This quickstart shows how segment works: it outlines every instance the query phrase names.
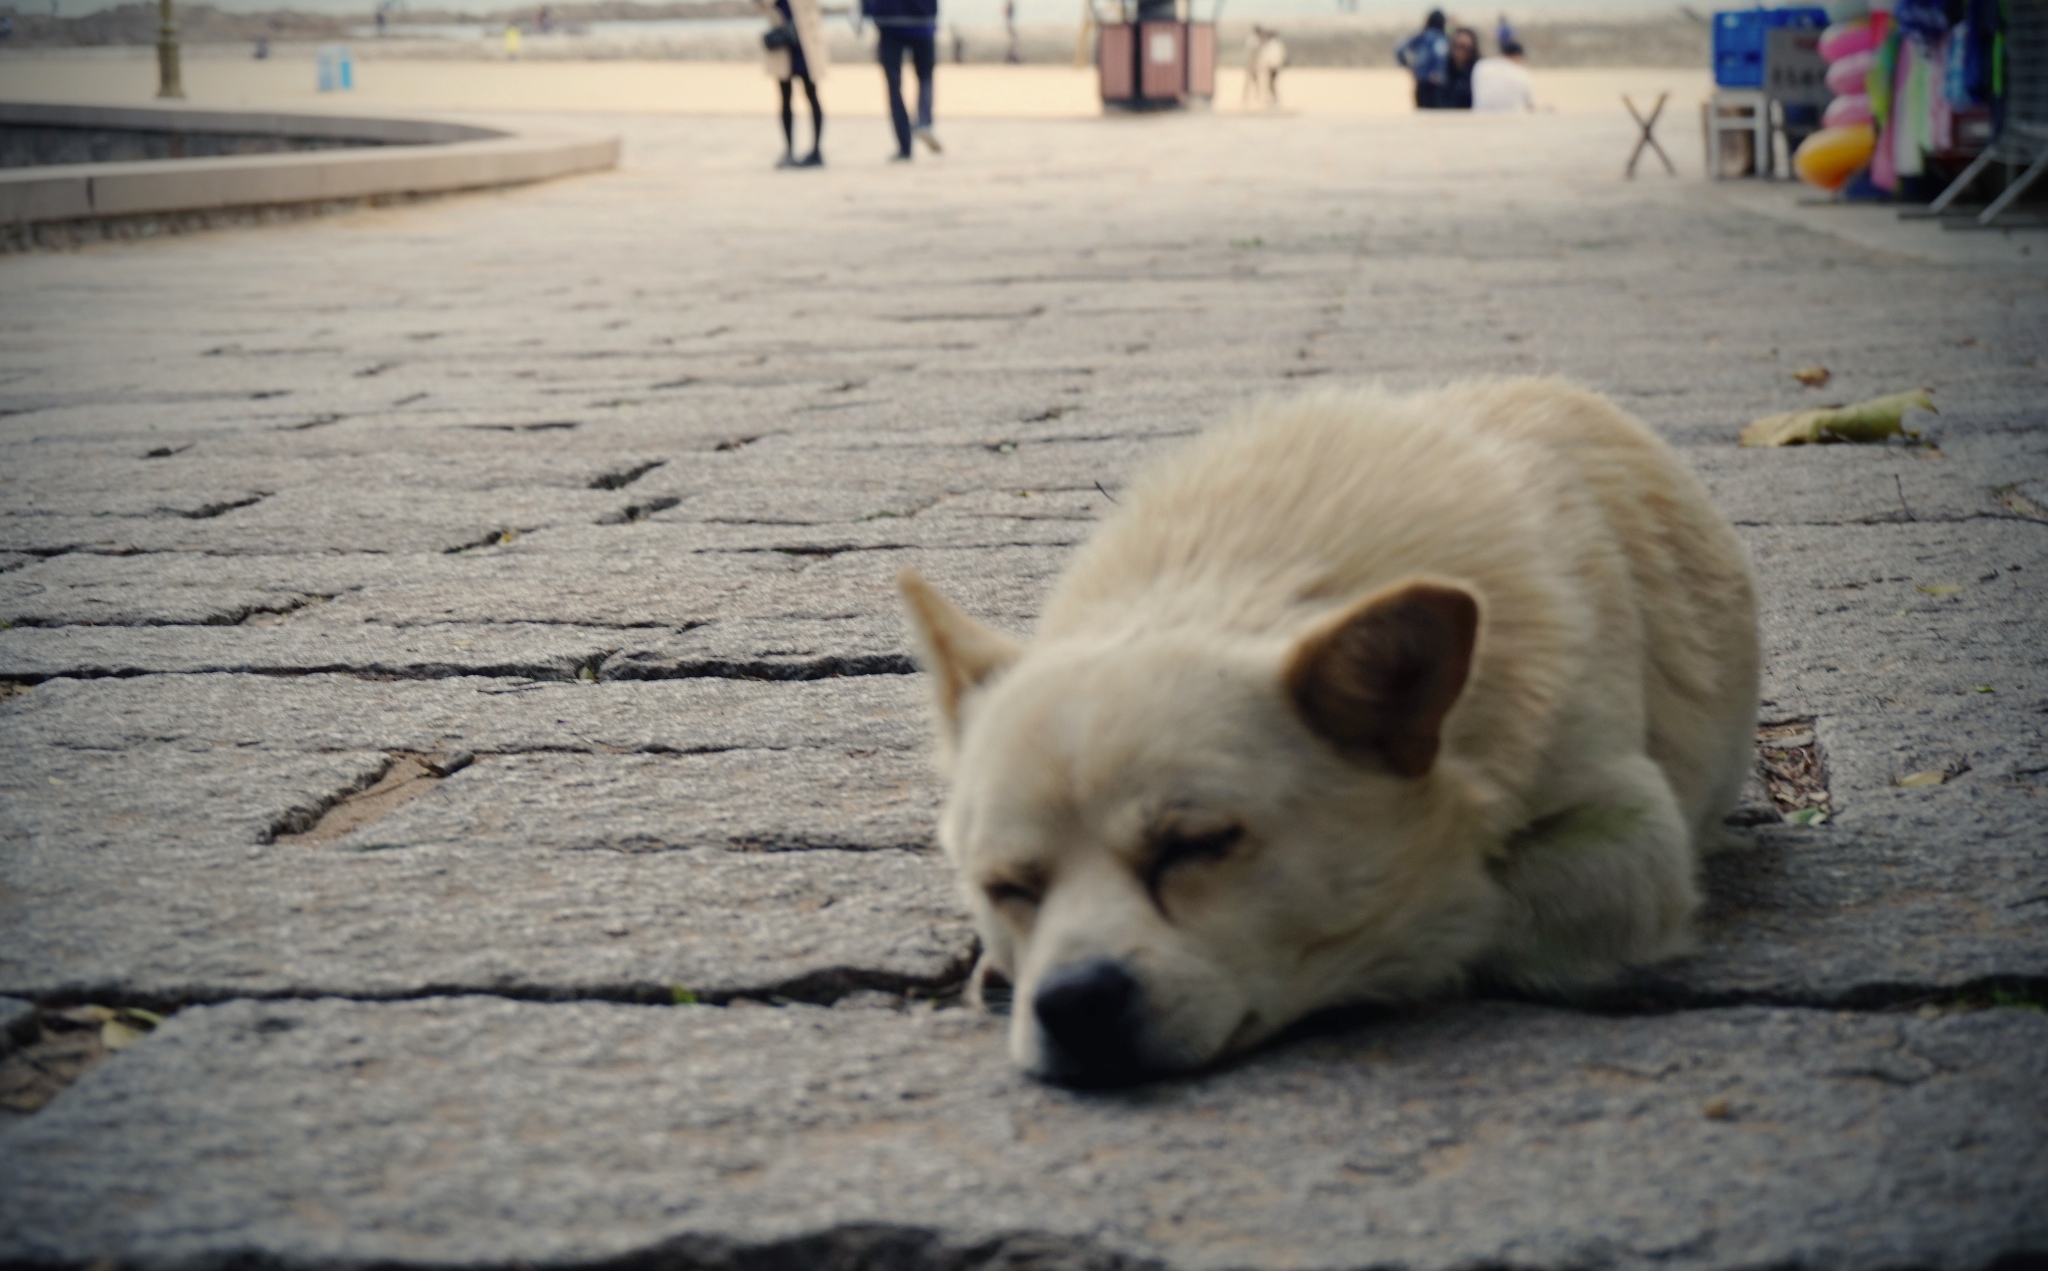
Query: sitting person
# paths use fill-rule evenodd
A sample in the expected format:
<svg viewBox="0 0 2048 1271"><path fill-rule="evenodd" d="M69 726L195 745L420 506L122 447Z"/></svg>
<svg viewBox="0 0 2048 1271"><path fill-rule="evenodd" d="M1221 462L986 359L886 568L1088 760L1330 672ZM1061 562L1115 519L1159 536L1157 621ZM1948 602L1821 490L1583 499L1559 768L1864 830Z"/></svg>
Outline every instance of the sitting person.
<svg viewBox="0 0 2048 1271"><path fill-rule="evenodd" d="M1482 59L1473 68L1471 78L1472 109L1476 111L1525 112L1534 110L1530 73L1524 64L1524 51L1521 45L1511 39L1503 43L1500 56Z"/></svg>

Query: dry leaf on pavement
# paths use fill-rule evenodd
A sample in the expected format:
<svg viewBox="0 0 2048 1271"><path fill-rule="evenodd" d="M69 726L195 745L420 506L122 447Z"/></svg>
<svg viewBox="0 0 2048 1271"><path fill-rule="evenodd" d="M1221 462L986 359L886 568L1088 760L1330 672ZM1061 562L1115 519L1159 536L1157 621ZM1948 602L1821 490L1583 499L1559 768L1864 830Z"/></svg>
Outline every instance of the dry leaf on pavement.
<svg viewBox="0 0 2048 1271"><path fill-rule="evenodd" d="M1880 442L1892 435L1915 437L1919 434L1905 429L1902 422L1905 411L1915 408L1935 412L1928 390L1918 389L1850 405L1781 413L1759 418L1743 429L1739 438L1742 447L1783 446L1837 442Z"/></svg>

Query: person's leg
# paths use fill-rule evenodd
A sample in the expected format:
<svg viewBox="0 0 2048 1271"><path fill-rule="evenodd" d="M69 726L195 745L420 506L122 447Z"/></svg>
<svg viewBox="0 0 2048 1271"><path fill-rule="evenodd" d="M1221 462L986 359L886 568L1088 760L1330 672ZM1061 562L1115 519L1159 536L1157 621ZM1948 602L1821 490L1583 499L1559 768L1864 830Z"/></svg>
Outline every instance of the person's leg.
<svg viewBox="0 0 2048 1271"><path fill-rule="evenodd" d="M918 82L918 99L917 126L928 133L933 123L933 86L935 66L935 40L931 35L915 37L911 44L914 71Z"/></svg>
<svg viewBox="0 0 2048 1271"><path fill-rule="evenodd" d="M809 75L805 75L802 80L811 113L813 145L805 163L815 166L822 163L821 148L824 117L815 82Z"/></svg>
<svg viewBox="0 0 2048 1271"><path fill-rule="evenodd" d="M780 120L785 142L784 161L794 161L793 133L792 84L789 79L780 79L778 83L780 98Z"/></svg>
<svg viewBox="0 0 2048 1271"><path fill-rule="evenodd" d="M900 38L885 27L880 33L878 44L878 57L883 69L892 121L898 144L898 158L908 158L911 154L911 122L902 97L901 73L905 44Z"/></svg>

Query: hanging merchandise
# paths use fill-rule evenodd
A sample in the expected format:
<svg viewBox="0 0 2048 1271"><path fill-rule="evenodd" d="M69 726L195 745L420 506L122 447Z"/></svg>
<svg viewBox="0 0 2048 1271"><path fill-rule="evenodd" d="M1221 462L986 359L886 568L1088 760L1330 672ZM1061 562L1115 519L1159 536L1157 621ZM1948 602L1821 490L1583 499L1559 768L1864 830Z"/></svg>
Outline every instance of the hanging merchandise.
<svg viewBox="0 0 2048 1271"><path fill-rule="evenodd" d="M1892 19L1907 36L1920 42L1923 51L1929 49L1950 29L1945 0L1895 0Z"/></svg>
<svg viewBox="0 0 2048 1271"><path fill-rule="evenodd" d="M1888 5L1873 11L1872 21L1876 42L1866 80L1866 90L1870 99L1872 115L1878 126L1877 144L1871 163L1869 177L1871 185L1886 194L1895 193L1898 187L1897 148L1894 126L1894 111L1896 104L1901 36Z"/></svg>

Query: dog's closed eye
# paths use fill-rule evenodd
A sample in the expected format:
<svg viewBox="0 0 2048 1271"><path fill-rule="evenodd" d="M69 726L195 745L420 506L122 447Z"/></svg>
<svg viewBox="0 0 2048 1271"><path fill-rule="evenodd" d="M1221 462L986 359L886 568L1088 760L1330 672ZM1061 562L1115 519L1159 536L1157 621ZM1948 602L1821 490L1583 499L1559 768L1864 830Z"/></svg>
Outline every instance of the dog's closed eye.
<svg viewBox="0 0 2048 1271"><path fill-rule="evenodd" d="M1222 860L1228 856L1243 838L1243 827L1234 822L1203 823L1167 826L1155 832L1151 841L1152 854L1145 870L1146 885L1156 899L1165 877L1174 869Z"/></svg>
<svg viewBox="0 0 2048 1271"><path fill-rule="evenodd" d="M985 883L982 888L991 905L998 909L1013 906L1029 908L1038 905L1042 898L1043 888L1008 879L996 879Z"/></svg>

